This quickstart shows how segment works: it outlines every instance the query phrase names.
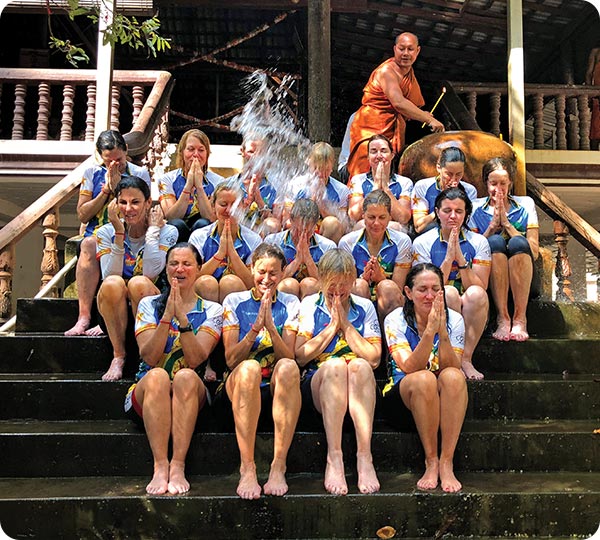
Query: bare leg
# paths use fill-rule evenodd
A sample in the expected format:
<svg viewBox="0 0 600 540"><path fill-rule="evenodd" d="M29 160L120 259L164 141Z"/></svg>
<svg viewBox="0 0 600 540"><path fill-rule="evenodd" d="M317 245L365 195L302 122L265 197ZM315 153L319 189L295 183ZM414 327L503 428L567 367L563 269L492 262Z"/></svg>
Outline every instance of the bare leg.
<svg viewBox="0 0 600 540"><path fill-rule="evenodd" d="M271 387L273 394L274 446L274 454L267 483L264 486L264 494L283 496L289 490L285 477L287 456L293 437L300 410L301 401L300 388L300 376L298 366L294 360L284 358L277 362L271 381Z"/></svg>
<svg viewBox="0 0 600 540"><path fill-rule="evenodd" d="M438 445L438 431L440 423L440 402L437 385L437 380L434 374L426 370L422 370L406 375L400 384L400 394L404 403L411 410L424 450L426 471L417 484L418 488L427 490L437 488L439 472Z"/></svg>
<svg viewBox="0 0 600 540"><path fill-rule="evenodd" d="M472 357L475 349L482 335L486 325L489 306L488 296L485 290L479 286L473 285L466 290L462 296L462 314L464 319L465 329L465 337L464 350L462 360L462 371L467 379L480 380L485 376L473 366Z"/></svg>
<svg viewBox="0 0 600 540"><path fill-rule="evenodd" d="M75 325L63 334L67 336L71 336L84 335L89 327L91 319L91 309L93 302L94 295L100 279L100 267L99 263L96 259L96 241L95 237L92 236L82 239L80 253L76 267L76 281L77 285L79 310L78 319ZM96 333L90 335L101 335Z"/></svg>
<svg viewBox="0 0 600 540"><path fill-rule="evenodd" d="M382 281L378 284L376 289L377 305L377 310L380 320L384 320L387 315L397 308L403 306L404 300L402 293L398 285L394 281L386 279Z"/></svg>
<svg viewBox="0 0 600 540"><path fill-rule="evenodd" d="M277 290L290 294L292 294L299 298L300 298L300 284L294 277L289 277L282 280L277 287Z"/></svg>
<svg viewBox="0 0 600 540"><path fill-rule="evenodd" d="M121 379L125 358L125 335L128 318L127 313L127 287L123 279L119 276L110 276L105 279L100 288L97 299L99 310L106 324L110 341L113 348L113 359L107 372L103 375L102 380L109 381L117 380Z"/></svg>
<svg viewBox="0 0 600 540"><path fill-rule="evenodd" d="M155 495L167 493L169 476L168 445L171 427L171 400L170 396L171 384L169 377L166 371L160 368L156 368L149 371L139 382L134 391L137 400L142 407L144 423L148 439L152 452L154 464L154 471L152 479L146 488L147 493Z"/></svg>
<svg viewBox="0 0 600 540"><path fill-rule="evenodd" d="M439 465L439 473L442 490L446 492L455 492L460 490L462 486L455 476L453 470L453 458L465 415L468 402L466 382L460 370L453 368L446 368L439 374L438 385L440 396L440 428L442 441Z"/></svg>
<svg viewBox="0 0 600 540"><path fill-rule="evenodd" d="M241 292L249 289L239 277L232 274L230 274L222 277L219 283L219 298L218 302L222 304L225 297L229 294L233 292Z"/></svg>
<svg viewBox="0 0 600 540"><path fill-rule="evenodd" d="M508 262L506 255L499 253L493 253L490 278L490 286L497 313L497 330L491 335L496 339L502 341L508 341L510 337L511 320L508 311L508 293L509 289Z"/></svg>
<svg viewBox="0 0 600 540"><path fill-rule="evenodd" d="M144 276L135 276L129 280L127 287L129 300L130 298L132 312L135 318L137 311L138 305L143 297L161 294L160 293L159 289L155 286L151 280Z"/></svg>
<svg viewBox="0 0 600 540"><path fill-rule="evenodd" d="M371 299L371 294L369 285L366 280L361 278L357 278L354 283L352 290L352 293L367 299Z"/></svg>
<svg viewBox="0 0 600 540"><path fill-rule="evenodd" d="M341 237L345 234L346 228L338 218L333 216L326 216L322 221L320 227L320 234L325 237L330 239L338 244Z"/></svg>
<svg viewBox="0 0 600 540"><path fill-rule="evenodd" d="M240 481L237 488L237 494L243 499L256 499L260 497L261 487L258 483L254 455L256 434L261 405L260 394L261 371L259 363L254 360L246 360L237 365L226 380L226 390L232 405L235 423L236 437L240 453L241 462L240 469Z"/></svg>
<svg viewBox="0 0 600 540"><path fill-rule="evenodd" d="M185 461L196 422L199 409L205 399L205 388L197 374L192 369L182 369L175 374L172 384L172 422L171 431L173 443L173 453L169 469L168 491L173 495L189 492L190 485L185 476Z"/></svg>
<svg viewBox="0 0 600 540"><path fill-rule="evenodd" d="M340 359L329 359L318 369L311 381L311 390L315 406L322 415L328 447L327 454L327 461L324 484L327 491L335 495L345 495L348 491L344 467L342 447L342 427L345 414L348 408L348 376L346 362Z"/></svg>
<svg viewBox="0 0 600 540"><path fill-rule="evenodd" d="M510 340L520 341L524 341L528 339L526 312L529 298L530 289L533 273L533 264L531 258L528 254L520 253L510 258L508 263L510 286L514 302L514 308L513 321L510 336Z"/></svg>
<svg viewBox="0 0 600 540"><path fill-rule="evenodd" d="M375 408L376 392L376 384L371 366L362 357L348 363L348 406L355 428L357 444L357 456L358 488L361 493L373 493L379 491L380 485L373 464L371 449L372 428Z"/></svg>
<svg viewBox="0 0 600 540"><path fill-rule="evenodd" d="M199 277L196 281L194 285L196 294L197 294L204 299L209 300L215 302L219 302L219 285L217 281L213 276L204 275Z"/></svg>
<svg viewBox="0 0 600 540"><path fill-rule="evenodd" d="M312 294L316 294L319 290L319 283L317 279L311 277L307 277L302 280L300 284L300 297L301 299Z"/></svg>

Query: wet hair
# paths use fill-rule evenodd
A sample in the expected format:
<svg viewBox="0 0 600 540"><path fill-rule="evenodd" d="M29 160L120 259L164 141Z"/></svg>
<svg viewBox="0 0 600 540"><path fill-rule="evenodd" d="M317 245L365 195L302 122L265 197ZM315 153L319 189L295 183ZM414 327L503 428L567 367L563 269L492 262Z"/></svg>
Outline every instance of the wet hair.
<svg viewBox="0 0 600 540"><path fill-rule="evenodd" d="M370 192L363 200L363 212L366 212L367 208L372 205L380 205L385 207L391 215L391 199L388 194L382 190L378 189Z"/></svg>
<svg viewBox="0 0 600 540"><path fill-rule="evenodd" d="M165 279L165 285L159 296L152 301L152 304L156 311L159 319L163 316L171 289L171 285ZM169 248L166 255L166 261L168 262L173 251L179 249L189 249L192 253L199 267L201 267L203 263L202 257L199 251L194 245L187 242L179 242Z"/></svg>
<svg viewBox="0 0 600 540"><path fill-rule="evenodd" d="M273 258L278 259L281 263L281 267L282 269L286 266L287 262L285 255L280 247L276 245L267 242L263 242L256 248L252 255L252 265L255 265L260 259L267 258Z"/></svg>
<svg viewBox="0 0 600 540"><path fill-rule="evenodd" d="M463 186L460 183L458 186L446 189L440 192L435 199L434 208L439 211L444 200L454 200L459 199L463 201L465 205L465 213L464 220L461 227L466 227L469 218L472 212L472 203L467 194ZM439 227L440 224L440 220L437 212L435 212L435 219Z"/></svg>
<svg viewBox="0 0 600 540"><path fill-rule="evenodd" d="M117 185L115 189L115 197L119 197L120 193L125 189L137 189L141 191L146 201L150 199L151 195L150 188L146 182L142 179L136 176L123 176Z"/></svg>
<svg viewBox="0 0 600 540"><path fill-rule="evenodd" d="M176 150L176 155L175 164L177 168L184 168L184 161L183 154L189 138L192 137L198 139L207 151L207 160L202 168L205 173L208 167L208 158L210 155L210 141L207 135L202 131L198 129L191 129L184 133L180 140Z"/></svg>
<svg viewBox="0 0 600 540"><path fill-rule="evenodd" d="M309 162L316 167L333 164L335 161L335 154L334 150L332 146L326 142L321 141L314 144L309 155Z"/></svg>
<svg viewBox="0 0 600 540"><path fill-rule="evenodd" d="M233 181L225 181L218 184L215 188L211 197L211 202L213 206L216 204L216 201L219 194L224 191L230 191L236 194L236 196L241 197L241 191L238 185Z"/></svg>
<svg viewBox="0 0 600 540"><path fill-rule="evenodd" d="M454 146L450 146L442 150L438 159L437 164L440 168L445 166L449 163L459 162L464 164L466 162L466 158L464 152L459 148Z"/></svg>
<svg viewBox="0 0 600 540"><path fill-rule="evenodd" d="M120 149L127 153L127 145L124 139L122 134L118 131L114 130L106 130L101 132L97 139L96 144L96 149L99 155L101 155L103 151L108 150Z"/></svg>
<svg viewBox="0 0 600 540"><path fill-rule="evenodd" d="M500 157L492 158L485 163L482 169L482 180L485 185L488 182L490 173L497 170L503 170L507 172L510 180L511 184L514 184L514 180L516 173L516 169L515 165L512 160L506 158Z"/></svg>
<svg viewBox="0 0 600 540"><path fill-rule="evenodd" d="M441 289L444 290L444 277L440 268L430 263L419 263L411 268L406 277L405 286L412 290L417 276L424 272L430 271L436 274L439 278ZM403 293L405 300L403 311L404 317L407 323L414 331L418 333L415 311L413 300L409 299L404 288ZM444 295L444 303L446 314L446 319L448 322L448 309L446 304L445 293Z"/></svg>
<svg viewBox="0 0 600 540"><path fill-rule="evenodd" d="M318 267L321 287L321 291L326 291L331 282L338 280L340 276L356 279L357 273L354 259L350 253L340 248L332 248L324 253L319 262Z"/></svg>
<svg viewBox="0 0 600 540"><path fill-rule="evenodd" d="M307 223L317 223L320 217L318 205L312 200L303 198L295 201L290 212L290 219L294 219L298 218Z"/></svg>
<svg viewBox="0 0 600 540"><path fill-rule="evenodd" d="M390 139L385 136L386 135L380 134L374 134L376 135L371 136L368 140L367 148L369 149L372 142L380 140L386 142L391 153L393 154L394 152Z"/></svg>

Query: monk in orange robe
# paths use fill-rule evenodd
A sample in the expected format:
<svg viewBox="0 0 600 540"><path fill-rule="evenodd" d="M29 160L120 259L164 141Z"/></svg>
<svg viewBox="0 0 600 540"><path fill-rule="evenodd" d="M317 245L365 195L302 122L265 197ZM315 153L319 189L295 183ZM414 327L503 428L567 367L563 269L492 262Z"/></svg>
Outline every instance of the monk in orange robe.
<svg viewBox="0 0 600 540"><path fill-rule="evenodd" d="M393 57L385 61L373 71L363 91L362 106L357 112L351 126L350 139L350 157L348 163L348 170L351 176L369 171L367 141L373 134L383 134L391 140L394 152L399 153L403 148L407 118L427 123L434 132L444 131L444 126L430 113L420 109L425 103L412 67L420 51L417 35L410 33L402 33L396 39Z"/></svg>

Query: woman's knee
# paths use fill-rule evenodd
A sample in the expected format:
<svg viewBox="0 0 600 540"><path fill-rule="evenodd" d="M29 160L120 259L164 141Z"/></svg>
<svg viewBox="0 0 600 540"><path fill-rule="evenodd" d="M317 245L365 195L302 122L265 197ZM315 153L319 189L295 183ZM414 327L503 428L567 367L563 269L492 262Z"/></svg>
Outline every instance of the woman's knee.
<svg viewBox="0 0 600 540"><path fill-rule="evenodd" d="M127 286L124 280L121 276L107 276L103 281L98 292L98 297L100 301L105 299L109 301L119 300L127 298Z"/></svg>
<svg viewBox="0 0 600 540"><path fill-rule="evenodd" d="M197 373L193 370L188 368L185 368L178 371L173 377L172 386L173 394L183 395L185 398L196 394L203 385L201 380Z"/></svg>
<svg viewBox="0 0 600 540"><path fill-rule="evenodd" d="M235 369L236 374L235 379L236 383L245 386L259 386L262 379L262 370L259 362L252 360L244 360Z"/></svg>
<svg viewBox="0 0 600 540"><path fill-rule="evenodd" d="M297 386L299 389L300 379L300 374L298 366L296 362L289 358L283 358L278 361L273 372L273 378L277 386L278 385L282 385L289 388Z"/></svg>
<svg viewBox="0 0 600 540"><path fill-rule="evenodd" d="M320 366L319 370L321 378L342 378L346 380L348 370L346 361L340 358L330 358Z"/></svg>
<svg viewBox="0 0 600 540"><path fill-rule="evenodd" d="M194 285L195 292L204 299L216 302L219 302L219 285L217 281L213 276L207 275L202 276L198 277Z"/></svg>
<svg viewBox="0 0 600 540"><path fill-rule="evenodd" d="M133 276L127 284L127 289L130 297L138 297L140 298L147 295L156 293L156 287L151 280L144 276Z"/></svg>
<svg viewBox="0 0 600 540"><path fill-rule="evenodd" d="M454 393L460 393L466 390L466 380L464 375L460 369L452 367L449 367L442 370L438 377L438 385L442 391L450 391Z"/></svg>
<svg viewBox="0 0 600 540"><path fill-rule="evenodd" d="M486 290L480 286L476 285L472 285L466 290L462 296L461 300L463 305L469 304L469 305L481 308L487 309L489 302L489 298Z"/></svg>
<svg viewBox="0 0 600 540"><path fill-rule="evenodd" d="M357 358L350 361L347 365L347 370L350 378L353 380L367 381L368 380L374 378L373 371L371 367L365 359L361 358Z"/></svg>
<svg viewBox="0 0 600 540"><path fill-rule="evenodd" d="M505 238L498 234L495 234L488 237L488 241L490 248L492 254L497 253L501 253L506 255L508 252L507 248L507 244Z"/></svg>
<svg viewBox="0 0 600 540"><path fill-rule="evenodd" d="M303 279L300 283L300 297L303 298L306 296L317 293L319 289L319 284L318 280L312 277L308 277Z"/></svg>
<svg viewBox="0 0 600 540"><path fill-rule="evenodd" d="M520 254L524 254L532 256L531 250L529 242L526 237L522 236L516 236L511 238L508 242L507 247L508 257L510 258Z"/></svg>
<svg viewBox="0 0 600 540"><path fill-rule="evenodd" d="M369 285L366 280L361 278L357 278L354 283L352 290L353 293L364 298L370 299L371 295Z"/></svg>
<svg viewBox="0 0 600 540"><path fill-rule="evenodd" d="M454 286L450 285L446 285L444 288L446 300L448 307L456 311L461 312L461 299L460 295L458 291Z"/></svg>
<svg viewBox="0 0 600 540"><path fill-rule="evenodd" d="M282 292L294 295L300 298L300 284L295 278L289 277L282 280L277 287L278 290Z"/></svg>
<svg viewBox="0 0 600 540"><path fill-rule="evenodd" d="M167 372L161 368L153 368L144 375L143 380L143 388L144 394L155 394L163 392L170 392L171 388L171 381Z"/></svg>

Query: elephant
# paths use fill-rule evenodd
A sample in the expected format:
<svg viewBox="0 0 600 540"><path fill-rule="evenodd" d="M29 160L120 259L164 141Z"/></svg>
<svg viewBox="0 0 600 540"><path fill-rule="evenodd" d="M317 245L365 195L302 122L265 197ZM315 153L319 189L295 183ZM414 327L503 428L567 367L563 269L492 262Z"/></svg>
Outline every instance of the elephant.
<svg viewBox="0 0 600 540"><path fill-rule="evenodd" d="M404 150L399 163L399 173L415 181L437 175L436 165L440 152L448 146L457 146L463 151L466 157L464 180L475 186L480 197L487 195L487 191L481 180L481 171L485 162L494 157L504 157L516 161L516 156L510 144L489 133L472 130L465 130L430 134L415 142Z"/></svg>

